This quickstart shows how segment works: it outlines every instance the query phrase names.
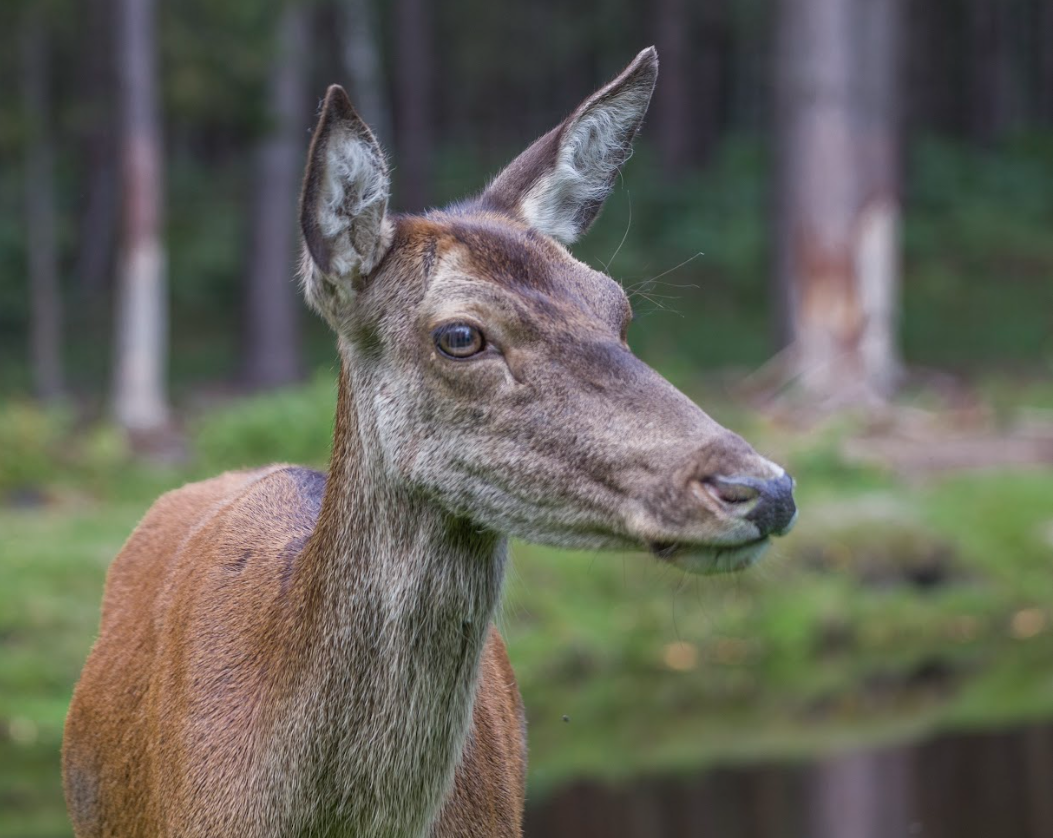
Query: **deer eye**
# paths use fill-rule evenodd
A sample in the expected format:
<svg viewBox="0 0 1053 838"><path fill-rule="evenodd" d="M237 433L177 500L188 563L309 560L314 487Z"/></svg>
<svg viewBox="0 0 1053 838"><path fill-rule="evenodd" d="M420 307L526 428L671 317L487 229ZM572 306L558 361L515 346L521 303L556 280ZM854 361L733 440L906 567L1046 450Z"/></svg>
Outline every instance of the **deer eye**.
<svg viewBox="0 0 1053 838"><path fill-rule="evenodd" d="M454 323L439 327L433 334L436 345L443 354L454 359L464 359L477 354L482 351L485 346L485 341L480 330L473 326L463 323Z"/></svg>

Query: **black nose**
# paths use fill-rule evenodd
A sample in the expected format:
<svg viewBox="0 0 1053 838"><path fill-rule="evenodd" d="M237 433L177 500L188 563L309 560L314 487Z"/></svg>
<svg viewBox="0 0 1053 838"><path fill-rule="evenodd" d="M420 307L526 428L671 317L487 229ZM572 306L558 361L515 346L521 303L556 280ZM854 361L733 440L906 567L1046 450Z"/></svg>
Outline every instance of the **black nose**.
<svg viewBox="0 0 1053 838"><path fill-rule="evenodd" d="M796 514L796 507L793 497L794 480L785 472L780 478L764 479L746 476L721 477L711 478L709 482L713 485L721 499L730 505L740 504L747 510L743 517L756 525L762 536L783 534L792 524Z"/></svg>

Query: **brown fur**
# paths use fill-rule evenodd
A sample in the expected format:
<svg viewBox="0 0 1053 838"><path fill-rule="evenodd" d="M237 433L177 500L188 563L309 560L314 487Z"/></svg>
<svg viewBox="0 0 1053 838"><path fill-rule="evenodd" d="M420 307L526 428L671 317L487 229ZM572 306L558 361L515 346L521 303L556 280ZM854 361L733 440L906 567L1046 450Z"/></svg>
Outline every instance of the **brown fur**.
<svg viewBox="0 0 1053 838"><path fill-rule="evenodd" d="M182 812L195 812L202 804L202 789L179 780L198 762L227 793L237 789L256 752L264 749L274 720L265 698L288 687L290 672L273 665L244 667L243 660L282 659L298 650L282 641L297 635L297 625L305 616L306 603L291 603L285 595L289 562L301 557L304 540L310 535L319 511L303 493L294 468L276 466L252 472L233 472L168 493L153 505L116 559L108 575L100 635L77 686L67 724L64 760L67 797L78 836L146 836L199 834L174 828ZM433 834L438 838L469 835L518 836L525 789L525 751L523 711L503 642L492 628L484 649L469 738L451 795ZM240 760L227 764L211 762L210 751L237 735ZM201 752L187 752L185 720L205 704L210 710L191 733ZM185 636L204 619L210 628L203 644ZM197 669L208 694L200 695L185 676ZM157 613L163 621L141 619L144 613Z"/></svg>

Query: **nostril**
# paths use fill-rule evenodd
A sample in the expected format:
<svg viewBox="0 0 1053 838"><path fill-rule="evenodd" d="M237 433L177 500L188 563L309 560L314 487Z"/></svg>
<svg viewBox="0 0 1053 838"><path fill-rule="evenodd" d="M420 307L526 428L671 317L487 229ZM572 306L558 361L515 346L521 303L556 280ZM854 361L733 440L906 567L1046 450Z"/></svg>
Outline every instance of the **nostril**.
<svg viewBox="0 0 1053 838"><path fill-rule="evenodd" d="M754 523L762 537L785 534L792 527L796 517L796 507L793 496L794 480L784 472L780 477L771 479L760 478L747 475L711 476L697 482L711 497L723 504L728 513Z"/></svg>
<svg viewBox="0 0 1053 838"><path fill-rule="evenodd" d="M794 480L784 472L780 477L768 479L744 475L722 476L710 476L696 481L695 490L702 491L723 504L727 512L753 523L757 528L761 537L786 534L796 521L796 507L793 496Z"/></svg>
<svg viewBox="0 0 1053 838"><path fill-rule="evenodd" d="M755 500L762 492L756 481L749 478L735 477L710 477L705 482L711 487L714 494L723 502L731 505L742 504Z"/></svg>
<svg viewBox="0 0 1053 838"><path fill-rule="evenodd" d="M785 474L779 478L766 481L761 486L761 499L746 516L756 524L762 535L782 535L789 531L795 521L796 515L796 507L793 496L794 481L789 475Z"/></svg>

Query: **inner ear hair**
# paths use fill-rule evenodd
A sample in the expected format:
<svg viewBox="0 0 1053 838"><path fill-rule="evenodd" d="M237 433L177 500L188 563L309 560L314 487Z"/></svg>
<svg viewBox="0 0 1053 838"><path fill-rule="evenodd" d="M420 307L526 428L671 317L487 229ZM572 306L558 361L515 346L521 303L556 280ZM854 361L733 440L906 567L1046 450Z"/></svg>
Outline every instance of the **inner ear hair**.
<svg viewBox="0 0 1053 838"><path fill-rule="evenodd" d="M500 174L483 194L481 201L484 206L510 213L542 232L568 244L580 237L593 223L612 187L619 170L631 155L632 141L642 125L657 78L658 62L656 49L650 47L641 52L615 79L588 98L559 126L538 140Z"/></svg>
<svg viewBox="0 0 1053 838"><path fill-rule="evenodd" d="M356 276L369 273L382 256L382 223L386 212L390 183L385 158L372 132L355 111L342 87L334 85L328 89L308 155L300 208L301 229L309 256L321 272L332 277Z"/></svg>

